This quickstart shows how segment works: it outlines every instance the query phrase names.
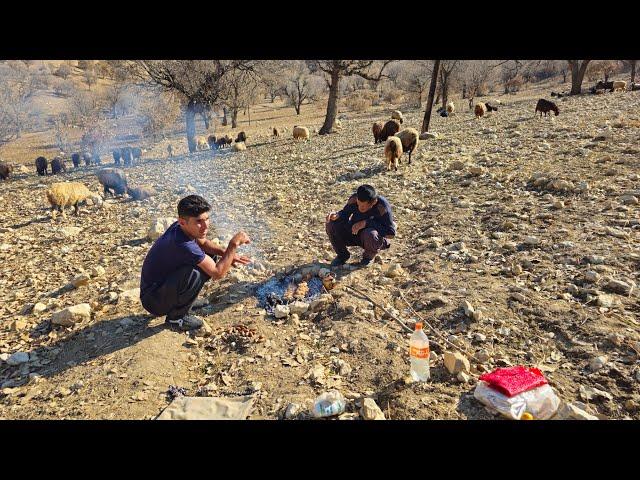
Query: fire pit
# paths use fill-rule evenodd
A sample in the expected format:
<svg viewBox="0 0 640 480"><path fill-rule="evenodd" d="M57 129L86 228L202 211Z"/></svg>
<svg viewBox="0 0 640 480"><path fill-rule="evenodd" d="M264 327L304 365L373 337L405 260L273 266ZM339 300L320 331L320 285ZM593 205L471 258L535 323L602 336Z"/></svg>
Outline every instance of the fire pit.
<svg viewBox="0 0 640 480"><path fill-rule="evenodd" d="M324 293L331 289L335 283L335 278L331 273L324 275L322 279L319 276L308 273L304 275L298 274L291 274L280 278L276 276L272 277L257 288L256 293L259 305L265 309L268 314L274 314L274 310L277 305L286 305L298 301L310 303Z"/></svg>

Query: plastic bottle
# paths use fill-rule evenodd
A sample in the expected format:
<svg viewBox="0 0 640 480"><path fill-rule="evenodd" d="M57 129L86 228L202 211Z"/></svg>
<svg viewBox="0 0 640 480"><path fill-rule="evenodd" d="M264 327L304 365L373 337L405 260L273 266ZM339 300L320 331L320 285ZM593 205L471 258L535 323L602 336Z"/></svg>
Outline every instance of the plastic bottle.
<svg viewBox="0 0 640 480"><path fill-rule="evenodd" d="M422 329L422 323L418 321L415 325L415 330L410 338L409 345L410 345L409 349L411 366L410 373L412 378L416 381L427 381L430 377L429 357L430 355L429 341L426 335Z"/></svg>
<svg viewBox="0 0 640 480"><path fill-rule="evenodd" d="M323 393L317 397L314 403L313 412L314 416L318 418L323 417L327 417L340 414L344 412L346 405L346 401L343 395L338 390L330 390Z"/></svg>

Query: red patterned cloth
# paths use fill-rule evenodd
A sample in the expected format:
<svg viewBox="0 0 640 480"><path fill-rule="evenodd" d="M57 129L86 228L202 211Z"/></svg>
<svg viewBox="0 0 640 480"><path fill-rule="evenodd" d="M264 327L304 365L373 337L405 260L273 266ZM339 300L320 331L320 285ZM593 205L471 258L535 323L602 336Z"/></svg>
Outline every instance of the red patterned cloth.
<svg viewBox="0 0 640 480"><path fill-rule="evenodd" d="M523 392L539 387L548 383L541 371L535 368L520 366L496 369L492 372L481 375L479 379L488 383L490 387L509 397L512 397Z"/></svg>

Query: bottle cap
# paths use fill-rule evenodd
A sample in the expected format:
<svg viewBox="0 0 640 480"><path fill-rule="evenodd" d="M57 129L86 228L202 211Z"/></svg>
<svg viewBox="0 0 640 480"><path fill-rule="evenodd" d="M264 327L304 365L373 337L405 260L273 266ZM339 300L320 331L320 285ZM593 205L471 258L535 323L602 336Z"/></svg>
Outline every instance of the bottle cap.
<svg viewBox="0 0 640 480"><path fill-rule="evenodd" d="M424 327L423 326L422 322L418 322L416 323L415 324L415 330L420 330Z"/></svg>

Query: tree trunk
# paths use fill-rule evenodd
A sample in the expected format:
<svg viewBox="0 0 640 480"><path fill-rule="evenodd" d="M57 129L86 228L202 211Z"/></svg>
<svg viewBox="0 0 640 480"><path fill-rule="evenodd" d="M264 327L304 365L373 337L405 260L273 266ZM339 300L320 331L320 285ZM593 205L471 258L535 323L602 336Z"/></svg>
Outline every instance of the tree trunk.
<svg viewBox="0 0 640 480"><path fill-rule="evenodd" d="M563 79L563 83L566 83L567 79L567 73L569 73L565 70L562 71Z"/></svg>
<svg viewBox="0 0 640 480"><path fill-rule="evenodd" d="M204 112L202 114L202 118L203 118L205 125L205 127L208 131L209 127L209 118L206 112Z"/></svg>
<svg viewBox="0 0 640 480"><path fill-rule="evenodd" d="M225 107L223 107L223 115L222 126L226 126L228 125L227 114L227 108Z"/></svg>
<svg viewBox="0 0 640 480"><path fill-rule="evenodd" d="M462 94L462 99L466 99L467 89L466 83L463 83Z"/></svg>
<svg viewBox="0 0 640 480"><path fill-rule="evenodd" d="M237 126L237 122L238 110L237 108L233 108L232 111L232 129L235 129Z"/></svg>
<svg viewBox="0 0 640 480"><path fill-rule="evenodd" d="M421 131L423 133L428 131L431 115L435 91L439 72L440 60L436 60L434 63L434 68L432 74L427 103L427 105Z"/></svg>
<svg viewBox="0 0 640 480"><path fill-rule="evenodd" d="M580 66L579 61L575 60L569 62L570 67L571 71L571 79L572 87L569 95L576 95L581 93L581 87L586 71L588 65L591 60L584 60Z"/></svg>
<svg viewBox="0 0 640 480"><path fill-rule="evenodd" d="M301 107L301 106L298 102L294 102L294 108L295 110L297 115L300 115Z"/></svg>
<svg viewBox="0 0 640 480"><path fill-rule="evenodd" d="M449 77L449 75L448 74L444 74L443 76L442 87L442 107L446 109L446 104L448 100Z"/></svg>
<svg viewBox="0 0 640 480"><path fill-rule="evenodd" d="M320 136L331 132L337 115L340 74L337 70L334 70L331 76L331 82L329 95L326 115L324 123L319 132Z"/></svg>
<svg viewBox="0 0 640 480"><path fill-rule="evenodd" d="M186 119L186 130L189 152L192 153L196 151L196 145L195 136L196 132L195 121L195 103L192 101L190 101L187 106L185 115Z"/></svg>
<svg viewBox="0 0 640 480"><path fill-rule="evenodd" d="M248 108L248 124L251 125L250 110L250 105Z"/></svg>
<svg viewBox="0 0 640 480"><path fill-rule="evenodd" d="M636 60L632 60L631 63L631 84L634 84L635 82L636 64L637 61Z"/></svg>

